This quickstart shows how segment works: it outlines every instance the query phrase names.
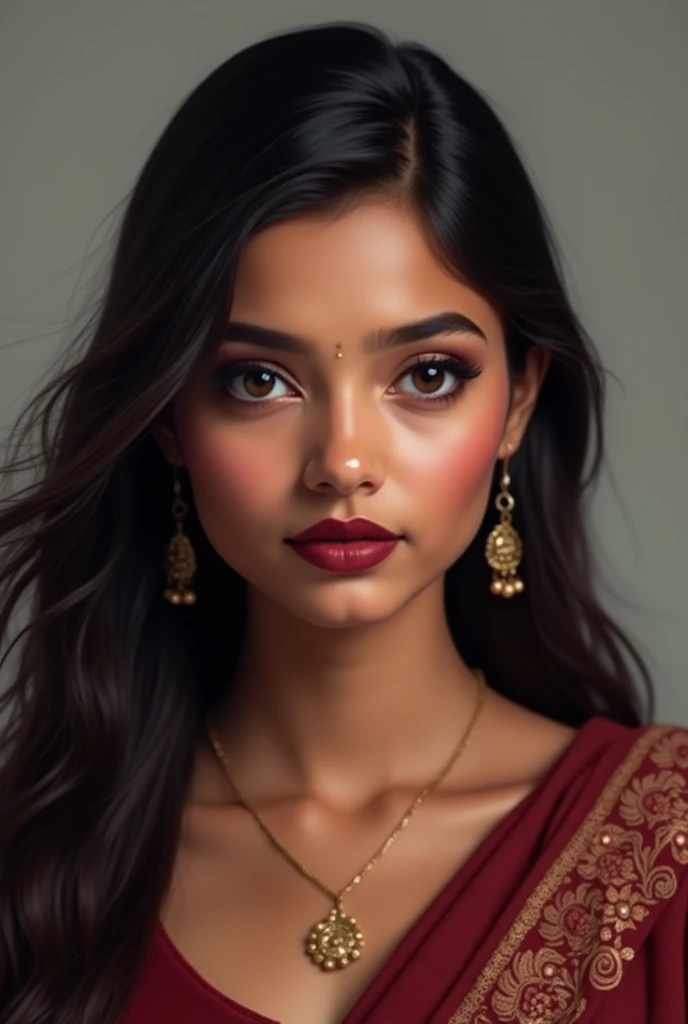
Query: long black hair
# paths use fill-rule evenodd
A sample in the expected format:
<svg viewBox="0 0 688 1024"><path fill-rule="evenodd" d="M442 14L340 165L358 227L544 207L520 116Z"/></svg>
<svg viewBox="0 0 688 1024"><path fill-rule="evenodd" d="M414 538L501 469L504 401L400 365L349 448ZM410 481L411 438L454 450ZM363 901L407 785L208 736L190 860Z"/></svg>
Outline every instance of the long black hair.
<svg viewBox="0 0 688 1024"><path fill-rule="evenodd" d="M28 404L10 436L4 474L30 472L30 483L7 497L0 511L0 635L13 676L0 704L5 721L0 742L0 1023L5 1024L114 1024L131 996L170 880L192 762L203 722L220 695L229 660L238 658L245 620L245 583L211 548L192 506L186 528L197 553L198 605L176 609L163 600L163 552L171 531L172 472L151 432L176 395L221 339L239 253L252 234L283 219L342 211L372 195L408 204L419 214L446 266L486 297L503 317L510 371L517 375L529 345L550 349L551 365L523 443L511 463L516 526L523 538L526 593L510 602L491 596L483 548L496 516L492 503L478 536L446 577L447 615L457 644L468 662L483 667L493 688L546 715L577 726L596 713L633 725L651 712L651 685L642 658L594 597L595 570L584 526L586 496L602 461L604 375L591 343L570 304L545 214L509 135L487 101L439 56L419 44L397 44L370 26L337 22L263 39L221 64L184 101L157 142L128 198L102 303L46 386Z"/></svg>

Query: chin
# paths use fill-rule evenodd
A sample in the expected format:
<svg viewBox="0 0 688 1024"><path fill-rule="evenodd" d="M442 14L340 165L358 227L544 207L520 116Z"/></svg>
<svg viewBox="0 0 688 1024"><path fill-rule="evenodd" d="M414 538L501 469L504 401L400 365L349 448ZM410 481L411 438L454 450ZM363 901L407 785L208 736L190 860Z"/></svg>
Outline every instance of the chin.
<svg viewBox="0 0 688 1024"><path fill-rule="evenodd" d="M383 594L380 587L367 583L363 588L358 580L354 586L333 588L330 592L309 595L303 594L300 601L294 602L292 593L290 602L281 602L286 609L299 618L321 628L342 629L370 626L390 618L406 603L400 600L399 595Z"/></svg>

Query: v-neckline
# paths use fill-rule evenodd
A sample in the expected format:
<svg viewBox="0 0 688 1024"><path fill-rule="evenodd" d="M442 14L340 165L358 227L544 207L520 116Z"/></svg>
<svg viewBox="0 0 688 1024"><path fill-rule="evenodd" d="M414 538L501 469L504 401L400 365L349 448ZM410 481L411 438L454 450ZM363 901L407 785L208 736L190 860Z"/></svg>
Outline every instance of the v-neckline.
<svg viewBox="0 0 688 1024"><path fill-rule="evenodd" d="M595 715L585 721L566 748L532 788L494 827L457 869L442 888L404 932L379 970L361 992L347 1013L337 1024L363 1024L359 1018L361 1011L376 989L384 984L391 971L395 971L397 961L403 954L405 947L412 942L416 933L425 929L425 924L432 920L451 892L462 887L465 879L471 875L475 868L504 838L554 777L576 753L583 738L600 723L609 723L605 716ZM168 958L216 1005L218 1004L250 1024L282 1024L281 1021L266 1016L241 1004L212 985L190 963L172 941L159 917L156 936Z"/></svg>

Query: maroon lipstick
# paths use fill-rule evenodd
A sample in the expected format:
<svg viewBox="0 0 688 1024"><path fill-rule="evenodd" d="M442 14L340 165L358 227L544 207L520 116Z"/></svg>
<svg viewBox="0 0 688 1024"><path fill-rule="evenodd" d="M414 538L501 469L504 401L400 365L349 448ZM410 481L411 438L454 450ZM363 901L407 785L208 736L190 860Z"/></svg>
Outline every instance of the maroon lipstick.
<svg viewBox="0 0 688 1024"><path fill-rule="evenodd" d="M322 520L293 537L287 538L287 542L298 555L319 568L333 572L354 572L372 568L390 555L402 537L365 518L357 517L347 521L329 518Z"/></svg>

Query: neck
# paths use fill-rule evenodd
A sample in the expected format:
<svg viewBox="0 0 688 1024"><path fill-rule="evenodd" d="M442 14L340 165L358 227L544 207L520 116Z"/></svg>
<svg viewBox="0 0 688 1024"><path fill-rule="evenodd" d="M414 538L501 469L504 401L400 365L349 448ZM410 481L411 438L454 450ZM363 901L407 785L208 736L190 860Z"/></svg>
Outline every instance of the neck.
<svg viewBox="0 0 688 1024"><path fill-rule="evenodd" d="M477 703L476 679L455 648L445 618L441 580L387 620L353 628L322 628L294 617L253 591L250 596L247 636L240 664L224 705L214 724L228 757L234 780L248 799L309 797L340 807L360 807L393 788L419 788L441 769L467 726Z"/></svg>

